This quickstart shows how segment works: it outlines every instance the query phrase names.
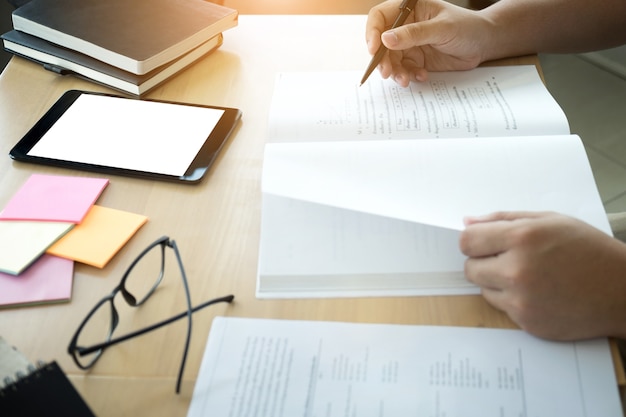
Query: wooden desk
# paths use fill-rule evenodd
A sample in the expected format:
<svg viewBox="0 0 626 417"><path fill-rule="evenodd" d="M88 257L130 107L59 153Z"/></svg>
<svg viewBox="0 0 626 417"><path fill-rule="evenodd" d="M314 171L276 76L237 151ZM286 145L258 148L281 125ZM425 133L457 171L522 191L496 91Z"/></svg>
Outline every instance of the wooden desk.
<svg viewBox="0 0 626 417"><path fill-rule="evenodd" d="M269 105L276 71L364 69L369 60L364 41L365 16L241 16L239 26L226 32L223 47L151 93L152 98L237 107L243 110L242 123L222 153L208 177L200 185L180 185L114 176L98 203L104 206L145 214L150 220L103 271L77 263L72 302L64 304L2 310L0 314L0 333L32 359L57 360L99 416L185 416L212 319L216 315L303 319L469 326L508 328L516 326L504 315L492 308L480 296L306 300L257 300L254 296L260 219L260 179ZM92 370L86 373L77 369L65 349L78 324L95 303L111 291L132 259L149 243L165 233L178 242L189 280L193 303L231 293L236 295L235 304L213 306L194 315L192 340L181 395L174 394L175 380L182 352L185 323L180 322L109 349ZM21 184L34 172L89 176L93 174L13 162L6 156L11 148L46 109L65 91L72 88L101 91L108 89L73 78L56 76L25 60L14 57L0 78L0 204L2 208ZM119 303L121 318L119 335L185 310L179 276L166 276L157 294L143 307L130 311ZM537 63L536 57L527 57L498 63Z"/></svg>

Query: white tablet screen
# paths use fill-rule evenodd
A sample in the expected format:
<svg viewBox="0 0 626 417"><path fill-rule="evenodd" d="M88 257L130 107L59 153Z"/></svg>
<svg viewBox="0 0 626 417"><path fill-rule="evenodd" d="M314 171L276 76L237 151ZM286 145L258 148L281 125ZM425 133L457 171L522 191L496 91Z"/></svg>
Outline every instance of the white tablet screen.
<svg viewBox="0 0 626 417"><path fill-rule="evenodd" d="M217 109L106 96L83 94L74 103L31 149L27 154L33 156L176 176L183 176L190 165L224 113L222 109Z"/></svg>

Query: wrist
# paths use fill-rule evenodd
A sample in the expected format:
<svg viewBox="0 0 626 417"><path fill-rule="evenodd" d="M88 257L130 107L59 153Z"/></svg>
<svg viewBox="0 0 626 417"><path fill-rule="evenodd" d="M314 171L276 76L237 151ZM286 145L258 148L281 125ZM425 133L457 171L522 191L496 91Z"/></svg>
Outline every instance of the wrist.
<svg viewBox="0 0 626 417"><path fill-rule="evenodd" d="M511 22L505 10L500 10L496 6L492 6L477 12L482 19L481 40L484 46L482 49L482 62L511 57L525 55L538 52L530 42L530 36L528 33L522 34L519 33L523 24L517 19Z"/></svg>

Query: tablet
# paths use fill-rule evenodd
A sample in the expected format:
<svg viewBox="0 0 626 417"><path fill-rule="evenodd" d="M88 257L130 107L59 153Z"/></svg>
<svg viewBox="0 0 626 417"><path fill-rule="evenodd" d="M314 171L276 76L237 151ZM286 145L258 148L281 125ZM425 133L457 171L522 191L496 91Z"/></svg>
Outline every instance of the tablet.
<svg viewBox="0 0 626 417"><path fill-rule="evenodd" d="M241 118L241 111L234 108L219 107L122 97L115 95L74 90L66 92L10 151L10 157L15 160L104 173L155 179L197 183L203 178Z"/></svg>

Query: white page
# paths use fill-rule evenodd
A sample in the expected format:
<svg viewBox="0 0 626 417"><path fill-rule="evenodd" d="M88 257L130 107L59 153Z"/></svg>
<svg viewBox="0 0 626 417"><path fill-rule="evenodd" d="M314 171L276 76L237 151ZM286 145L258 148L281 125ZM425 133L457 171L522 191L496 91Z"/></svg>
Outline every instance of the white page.
<svg viewBox="0 0 626 417"><path fill-rule="evenodd" d="M263 193L402 220L458 230L463 230L462 217L468 215L480 215L499 210L553 210L579 218L608 233L610 229L581 139L574 135L562 136L458 139L438 140L277 143L267 144L264 159L262 186Z"/></svg>
<svg viewBox="0 0 626 417"><path fill-rule="evenodd" d="M228 318L217 317L213 322L187 417L210 415L241 417L353 416L359 417L412 416L482 417L521 416L616 417L622 415L610 350L606 339L567 343L549 342L535 338L522 331L472 328Z"/></svg>
<svg viewBox="0 0 626 417"><path fill-rule="evenodd" d="M401 139L569 134L569 127L565 114L543 84L534 66L478 67L469 71L430 73L428 82L412 82L409 87L403 88L390 79L384 81L376 70L363 86L358 86L362 73L357 71L279 73L276 78L269 119L269 141Z"/></svg>
<svg viewBox="0 0 626 417"><path fill-rule="evenodd" d="M92 95L87 94L79 97L76 101L28 153L27 155L112 167L177 176L183 176L193 160L223 114L223 110L192 106Z"/></svg>

